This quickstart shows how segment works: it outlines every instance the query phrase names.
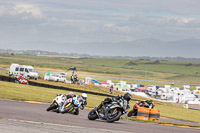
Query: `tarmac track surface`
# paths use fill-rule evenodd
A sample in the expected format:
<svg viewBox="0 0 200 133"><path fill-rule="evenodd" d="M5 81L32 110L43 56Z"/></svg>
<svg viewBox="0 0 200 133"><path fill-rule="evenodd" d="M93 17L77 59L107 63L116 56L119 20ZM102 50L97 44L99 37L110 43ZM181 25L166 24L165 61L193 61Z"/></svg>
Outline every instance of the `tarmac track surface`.
<svg viewBox="0 0 200 133"><path fill-rule="evenodd" d="M90 109L81 110L78 116L70 114L63 114L52 112L47 112L46 109L50 104L43 104L23 102L8 100L0 99L0 119L0 133L25 133L29 132L30 133L36 133L41 132L45 133L65 132L76 133L74 132L89 133L100 133L104 132L109 133L125 132L138 133L190 133L188 132L195 133L200 133L199 129L172 126L155 124L153 123L148 123L140 122L125 120L120 120L116 122L112 123L107 123L106 121L98 120L92 121L88 120L87 116Z"/></svg>

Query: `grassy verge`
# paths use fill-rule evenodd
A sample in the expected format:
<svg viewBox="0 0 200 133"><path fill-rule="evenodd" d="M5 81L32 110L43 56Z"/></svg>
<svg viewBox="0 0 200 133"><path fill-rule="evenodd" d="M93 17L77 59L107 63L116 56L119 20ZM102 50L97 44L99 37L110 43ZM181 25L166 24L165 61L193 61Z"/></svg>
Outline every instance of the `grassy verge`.
<svg viewBox="0 0 200 133"><path fill-rule="evenodd" d="M36 68L51 69L59 69L63 71L68 70L70 66L77 66L77 71L82 72L86 72L95 74L114 75L122 77L127 77L147 79L156 80L160 80L174 82L181 82L194 83L199 84L200 76L200 63L180 62L172 62L160 60L161 61L140 60L118 59L103 59L85 58L75 59L64 57L50 57L42 56L20 55L18 54L13 56L6 54L0 57L1 66L5 66L9 67L11 63L15 63L27 65L32 65L38 70L40 70Z"/></svg>
<svg viewBox="0 0 200 133"><path fill-rule="evenodd" d="M0 98L6 99L10 99L24 101L28 101L45 102L49 102L49 103L55 98L57 94L65 94L70 92L68 91L62 90L52 89L41 87L30 86L19 84L7 82L0 81ZM88 94L88 107L94 107L95 105L100 103L105 97L101 96L99 96ZM75 94L79 95L82 93L75 92Z"/></svg>
<svg viewBox="0 0 200 133"><path fill-rule="evenodd" d="M41 87L31 86L13 83L8 82L0 81L0 98L27 101L46 102L50 102L55 98L57 94L62 94L69 93L68 91L55 89ZM159 102L155 101L156 105L156 109L159 109L161 112L161 117L165 117L178 119L196 122L200 123L200 118L199 111L197 110L193 110L185 109L177 105L171 104L172 103L167 103ZM87 107L94 107L95 105L99 105L102 100L107 97L101 96L88 94L88 103ZM131 101L130 104L131 109L135 103L135 101ZM93 86L90 86L89 91L93 91ZM74 88L79 89L78 85L73 85ZM59 84L64 85L64 83L59 83L51 82L54 84ZM79 95L82 93L74 92ZM133 96L132 96L134 100L137 97ZM88 89L86 86L85 90L89 90ZM72 87L69 83L65 85L70 85Z"/></svg>

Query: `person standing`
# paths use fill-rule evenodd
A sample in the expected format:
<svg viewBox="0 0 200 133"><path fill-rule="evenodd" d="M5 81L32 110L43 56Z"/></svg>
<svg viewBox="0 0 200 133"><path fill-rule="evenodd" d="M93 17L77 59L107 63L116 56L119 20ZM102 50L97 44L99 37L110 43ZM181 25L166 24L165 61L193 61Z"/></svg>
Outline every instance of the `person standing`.
<svg viewBox="0 0 200 133"><path fill-rule="evenodd" d="M113 85L111 85L110 90L111 95L113 90Z"/></svg>

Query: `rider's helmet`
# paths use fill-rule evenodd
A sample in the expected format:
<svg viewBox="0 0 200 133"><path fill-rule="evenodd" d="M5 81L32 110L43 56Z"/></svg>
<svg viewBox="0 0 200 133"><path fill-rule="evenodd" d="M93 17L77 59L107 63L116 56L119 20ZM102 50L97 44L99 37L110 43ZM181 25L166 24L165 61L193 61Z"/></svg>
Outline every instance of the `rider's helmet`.
<svg viewBox="0 0 200 133"><path fill-rule="evenodd" d="M130 101L132 96L131 95L130 93L125 93L127 94L124 94L123 98L128 101Z"/></svg>
<svg viewBox="0 0 200 133"><path fill-rule="evenodd" d="M149 105L153 103L153 102L150 98L146 100L146 101Z"/></svg>
<svg viewBox="0 0 200 133"><path fill-rule="evenodd" d="M87 94L86 93L82 93L81 97L86 100L87 98Z"/></svg>
<svg viewBox="0 0 200 133"><path fill-rule="evenodd" d="M75 94L73 92L69 92L69 95L73 96Z"/></svg>
<svg viewBox="0 0 200 133"><path fill-rule="evenodd" d="M108 104L112 102L111 98L105 98L104 100L104 104Z"/></svg>

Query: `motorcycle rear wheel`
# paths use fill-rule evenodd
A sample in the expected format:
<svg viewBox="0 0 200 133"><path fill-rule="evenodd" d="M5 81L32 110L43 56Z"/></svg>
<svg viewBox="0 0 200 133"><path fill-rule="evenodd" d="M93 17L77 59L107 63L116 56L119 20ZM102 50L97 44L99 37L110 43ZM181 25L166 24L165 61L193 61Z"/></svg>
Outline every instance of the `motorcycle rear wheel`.
<svg viewBox="0 0 200 133"><path fill-rule="evenodd" d="M74 115L79 115L79 109L76 109L74 113Z"/></svg>

